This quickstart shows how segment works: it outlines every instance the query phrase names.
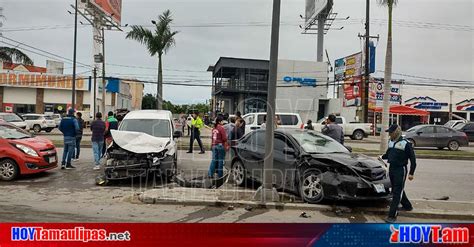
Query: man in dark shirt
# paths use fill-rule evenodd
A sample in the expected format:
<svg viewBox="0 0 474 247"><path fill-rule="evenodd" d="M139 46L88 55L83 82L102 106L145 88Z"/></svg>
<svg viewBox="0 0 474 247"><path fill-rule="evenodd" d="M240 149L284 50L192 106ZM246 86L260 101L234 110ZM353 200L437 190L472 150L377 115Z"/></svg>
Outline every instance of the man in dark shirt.
<svg viewBox="0 0 474 247"><path fill-rule="evenodd" d="M100 160L102 156L102 151L104 143L104 135L106 130L106 126L104 121L102 119L102 115L100 112L96 113L96 119L92 122L90 127L92 132L92 138L91 138L95 163L94 170L99 170L100 168Z"/></svg>
<svg viewBox="0 0 474 247"><path fill-rule="evenodd" d="M63 133L64 139L64 147L62 160L61 169L71 169L75 168L71 163L75 150L76 136L77 132L79 128L78 123L74 115L75 110L71 108L72 109L68 109L68 115L62 119L59 125L59 130Z"/></svg>
<svg viewBox="0 0 474 247"><path fill-rule="evenodd" d="M85 124L84 120L82 118L82 114L81 112L77 112L76 115L76 119L78 123L79 128L76 134L76 138L75 153L73 161L77 161L79 160L80 150L81 140L82 142L83 131Z"/></svg>
<svg viewBox="0 0 474 247"><path fill-rule="evenodd" d="M242 118L241 113L240 111L237 111L236 114L237 121L239 118L241 121L240 127L238 127L242 130L240 131L243 137L244 133L245 135L245 130L246 124L245 120Z"/></svg>

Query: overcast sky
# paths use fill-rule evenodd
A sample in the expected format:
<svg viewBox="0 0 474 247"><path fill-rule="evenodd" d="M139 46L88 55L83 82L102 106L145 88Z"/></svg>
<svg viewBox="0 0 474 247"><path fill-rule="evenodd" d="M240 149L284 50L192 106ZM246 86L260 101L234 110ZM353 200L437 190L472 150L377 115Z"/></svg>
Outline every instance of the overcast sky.
<svg viewBox="0 0 474 247"><path fill-rule="evenodd" d="M164 58L165 81L192 81L197 84L210 84L210 73L205 72L208 66L214 63L222 56L263 59L269 59L272 0L123 0L122 24L151 25L150 21L168 8L172 11L175 21L173 29L180 32L176 37L176 44ZM400 0L394 11L394 45L393 72L428 77L474 81L474 33L473 0ZM68 58L72 58L73 30L74 17L66 12L71 9L72 0L0 0L0 6L4 8L4 36ZM108 31L106 35L106 63L144 67L151 69L122 67L107 65L107 75L128 76L155 81L156 75L157 58L149 56L145 48L136 41L125 39L126 32ZM325 38L325 47L328 51L331 63L336 59L360 51L362 46L357 33L364 33L365 0L335 0L334 10L341 17L351 16L348 21L336 21L332 27L344 27L342 31L331 30ZM280 40L280 59L316 61L316 35L302 35L298 25L303 23L299 15L304 14L305 0L282 0ZM377 44L377 70L384 70L387 24L387 10L371 0L371 35L380 35L380 40ZM175 103L197 103L210 98L210 88L174 86L164 85L164 98ZM92 64L92 30L90 26L80 26L78 35L78 62ZM36 65L43 66L48 58L26 51L34 60ZM146 92L156 93L155 85L146 85ZM77 71L87 74L89 69L81 67ZM71 64L65 64L67 71L71 71ZM44 26L44 30L24 30L29 28L37 29ZM404 78L395 74L393 78Z"/></svg>

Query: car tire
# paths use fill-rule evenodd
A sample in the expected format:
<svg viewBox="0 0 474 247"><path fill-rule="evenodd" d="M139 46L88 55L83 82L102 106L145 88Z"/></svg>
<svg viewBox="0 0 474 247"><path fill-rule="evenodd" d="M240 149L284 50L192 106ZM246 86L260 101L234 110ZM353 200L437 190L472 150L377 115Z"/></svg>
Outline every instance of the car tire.
<svg viewBox="0 0 474 247"><path fill-rule="evenodd" d="M237 160L232 164L231 172L232 176L232 180L236 186L241 186L242 188L245 184L246 180L246 171L245 167L242 162L243 161Z"/></svg>
<svg viewBox="0 0 474 247"><path fill-rule="evenodd" d="M361 130L355 130L353 133L352 138L355 140L363 140L364 136L364 132Z"/></svg>
<svg viewBox="0 0 474 247"><path fill-rule="evenodd" d="M324 192L322 183L321 178L321 171L317 169L311 168L306 170L305 170L303 174L300 178L299 187L299 192L301 197L303 201L310 203L317 203L321 202L324 198Z"/></svg>
<svg viewBox="0 0 474 247"><path fill-rule="evenodd" d="M34 125L32 129L33 129L34 133L38 133L41 132L41 126L39 125Z"/></svg>
<svg viewBox="0 0 474 247"><path fill-rule="evenodd" d="M48 134L49 133L54 129L49 128L45 130Z"/></svg>
<svg viewBox="0 0 474 247"><path fill-rule="evenodd" d="M0 162L0 180L9 181L10 181L14 179L19 175L19 168L15 161L11 159L5 159L1 161Z"/></svg>
<svg viewBox="0 0 474 247"><path fill-rule="evenodd" d="M413 148L416 147L416 144L414 140L412 139L407 139L408 142L410 142Z"/></svg>
<svg viewBox="0 0 474 247"><path fill-rule="evenodd" d="M457 141L453 140L449 142L448 145L448 149L452 151L456 151L458 150L460 145L459 144Z"/></svg>

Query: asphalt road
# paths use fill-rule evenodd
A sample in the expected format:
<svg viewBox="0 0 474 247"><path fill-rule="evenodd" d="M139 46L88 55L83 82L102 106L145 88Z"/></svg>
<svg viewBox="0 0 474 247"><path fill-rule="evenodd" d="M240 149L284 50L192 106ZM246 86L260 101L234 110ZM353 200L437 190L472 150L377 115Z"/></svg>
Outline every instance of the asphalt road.
<svg viewBox="0 0 474 247"><path fill-rule="evenodd" d="M285 210L285 211L257 209L250 211L239 208L232 210L224 208L193 206L159 205L145 205L138 202L131 196L158 185L163 185L160 181L146 183L137 180L132 182L121 183L105 187L95 186L95 178L102 172L92 170L92 154L91 149L83 149L81 160L75 163L77 170L63 170L57 169L41 174L24 177L12 182L0 182L0 222L69 222L74 221L85 222L199 222L340 222L382 222L382 216L358 214L337 215L332 213L313 211L308 213L312 218L300 218L301 211L295 210ZM408 196L412 199L425 197L431 199L446 196L455 201L474 201L473 183L474 163L469 161L418 160L418 168L415 180L407 185ZM210 152L203 155L195 154L191 155L180 152L179 168L191 172L205 172L208 168ZM447 222L450 220L408 218L400 217L399 222Z"/></svg>

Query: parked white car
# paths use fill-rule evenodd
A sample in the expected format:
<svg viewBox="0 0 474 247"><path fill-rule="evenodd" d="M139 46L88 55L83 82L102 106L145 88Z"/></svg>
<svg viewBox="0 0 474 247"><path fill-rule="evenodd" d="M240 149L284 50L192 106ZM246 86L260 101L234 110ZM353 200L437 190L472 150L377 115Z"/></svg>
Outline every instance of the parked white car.
<svg viewBox="0 0 474 247"><path fill-rule="evenodd" d="M304 128L304 124L299 114L297 113L275 113L278 120L278 128L289 128L302 129ZM246 128L245 132L248 133L254 130L260 129L266 115L266 112L259 113L250 113L243 116L243 118L246 124Z"/></svg>
<svg viewBox="0 0 474 247"><path fill-rule="evenodd" d="M38 133L44 130L45 131L49 133L50 132L55 128L56 128L56 123L52 117L42 114L26 114L22 116L25 121L28 125L28 128L36 133Z"/></svg>
<svg viewBox="0 0 474 247"><path fill-rule="evenodd" d="M368 137L369 134L373 132L373 124L369 123L351 123L347 122L345 118L341 116L336 116L336 123L342 127L344 131L344 136L347 136L354 140L361 140L365 137ZM317 131L321 132L321 131L324 126L324 121L327 119L325 118L319 120L315 123L313 123L314 130Z"/></svg>
<svg viewBox="0 0 474 247"><path fill-rule="evenodd" d="M0 113L0 119L4 120L4 121L14 125L22 129L28 130L29 129L27 124L22 118L17 115L13 113Z"/></svg>

